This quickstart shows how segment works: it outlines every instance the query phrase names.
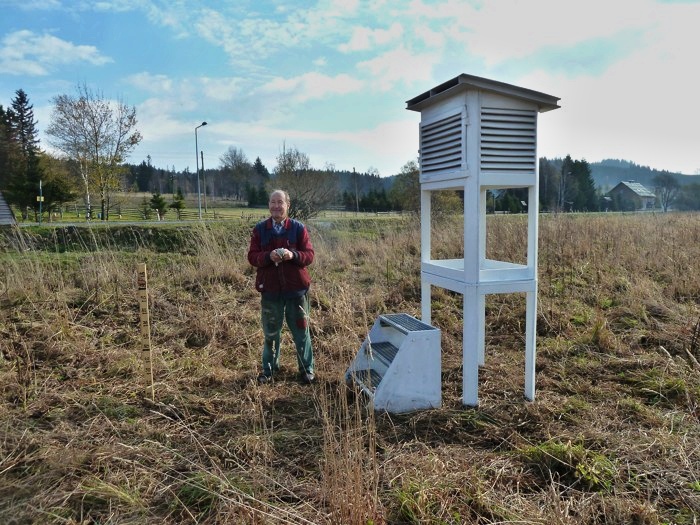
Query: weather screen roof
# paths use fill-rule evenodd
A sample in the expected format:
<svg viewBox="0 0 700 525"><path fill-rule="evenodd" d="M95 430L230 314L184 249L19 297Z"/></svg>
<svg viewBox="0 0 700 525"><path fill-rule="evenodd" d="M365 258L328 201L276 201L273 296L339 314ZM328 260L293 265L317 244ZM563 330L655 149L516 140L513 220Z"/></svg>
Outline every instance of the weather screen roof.
<svg viewBox="0 0 700 525"><path fill-rule="evenodd" d="M544 93L497 81L467 74L462 74L457 77L447 81L411 99L406 102L408 110L419 111L426 106L460 91L472 89L487 91L536 103L540 112L548 111L559 108L558 102L559 98Z"/></svg>

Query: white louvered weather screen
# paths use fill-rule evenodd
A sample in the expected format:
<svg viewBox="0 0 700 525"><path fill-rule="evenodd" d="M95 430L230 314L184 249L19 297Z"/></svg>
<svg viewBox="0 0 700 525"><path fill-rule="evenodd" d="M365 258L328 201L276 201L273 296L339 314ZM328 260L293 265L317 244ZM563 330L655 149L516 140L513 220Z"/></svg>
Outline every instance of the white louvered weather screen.
<svg viewBox="0 0 700 525"><path fill-rule="evenodd" d="M423 174L428 174L441 171L459 170L462 166L463 161L462 140L462 114L458 113L443 119L421 126L420 143L421 170Z"/></svg>
<svg viewBox="0 0 700 525"><path fill-rule="evenodd" d="M480 167L482 171L511 172L522 172L533 173L536 167L536 111L498 108L481 107L481 144Z"/></svg>

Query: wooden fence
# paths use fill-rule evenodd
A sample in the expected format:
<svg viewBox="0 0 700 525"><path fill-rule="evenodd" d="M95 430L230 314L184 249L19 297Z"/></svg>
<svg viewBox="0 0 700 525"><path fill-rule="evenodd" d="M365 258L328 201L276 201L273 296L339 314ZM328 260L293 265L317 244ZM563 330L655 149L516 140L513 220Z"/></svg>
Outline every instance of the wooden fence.
<svg viewBox="0 0 700 525"><path fill-rule="evenodd" d="M195 208L187 208L179 211L172 209L168 209L165 215L159 218L155 210L138 207L119 207L109 211L108 219L109 223L140 222L144 221L152 222L196 221L200 219L199 209ZM269 215L267 209L261 208L221 208L211 207L201 211L201 219L209 221L214 220L235 220L250 223L255 222ZM362 217L396 217L401 216L403 212L380 212L362 211L358 212L335 209L322 210L316 217L317 220ZM86 221L84 209L74 207L68 209L61 213L45 213L42 218L42 222L48 223L59 222L77 222ZM35 223L34 213L28 213L25 219L17 215L19 222L24 223ZM101 216L99 210L93 209L92 222L101 222Z"/></svg>

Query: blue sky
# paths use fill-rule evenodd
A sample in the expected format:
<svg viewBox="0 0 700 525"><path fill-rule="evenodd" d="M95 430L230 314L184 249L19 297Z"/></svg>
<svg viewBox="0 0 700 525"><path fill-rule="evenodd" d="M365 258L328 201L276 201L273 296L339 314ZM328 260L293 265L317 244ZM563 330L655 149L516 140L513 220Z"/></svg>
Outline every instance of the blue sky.
<svg viewBox="0 0 700 525"><path fill-rule="evenodd" d="M539 156L599 160L618 157L655 168L691 174L700 171L700 110L697 29L700 18L700 0L363 0L278 1L274 0L0 0L0 103L7 108L17 89L24 89L33 104L40 131L49 125L52 99L59 94L73 94L82 82L106 96L135 106L143 140L128 160L138 164L150 154L154 166L195 171L194 128L204 120L209 124L196 132L207 168L220 165L220 156L230 147L240 148L252 162L258 156L271 171L283 147L295 147L309 156L314 167L334 166L338 169L378 170L381 176L393 175L417 155L419 114L405 110L405 101L463 72L533 89L561 98L561 109L540 114ZM42 147L51 149L43 135Z"/></svg>

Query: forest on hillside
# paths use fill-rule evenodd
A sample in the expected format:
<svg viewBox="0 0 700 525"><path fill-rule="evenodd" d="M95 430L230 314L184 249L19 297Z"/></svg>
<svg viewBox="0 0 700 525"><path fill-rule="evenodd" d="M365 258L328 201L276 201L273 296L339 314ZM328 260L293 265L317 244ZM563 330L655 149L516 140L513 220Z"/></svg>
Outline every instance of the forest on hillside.
<svg viewBox="0 0 700 525"><path fill-rule="evenodd" d="M692 175L687 175L661 170L654 169L647 166L638 165L631 161L614 159L606 159L599 162L594 162L590 164L593 179L597 188L604 193L608 191L622 181L634 180L650 188L654 187L653 179L664 173L670 173L678 182L681 186L700 183L700 174Z"/></svg>

